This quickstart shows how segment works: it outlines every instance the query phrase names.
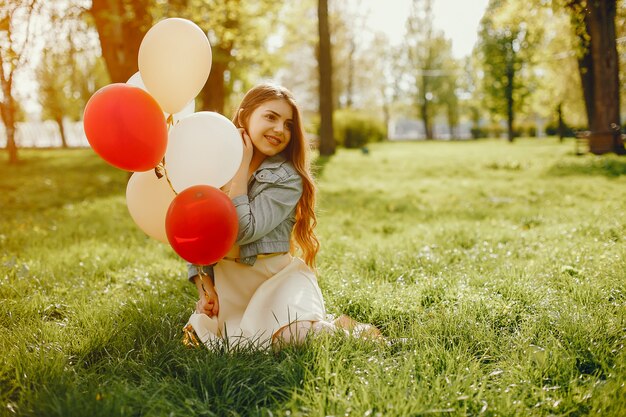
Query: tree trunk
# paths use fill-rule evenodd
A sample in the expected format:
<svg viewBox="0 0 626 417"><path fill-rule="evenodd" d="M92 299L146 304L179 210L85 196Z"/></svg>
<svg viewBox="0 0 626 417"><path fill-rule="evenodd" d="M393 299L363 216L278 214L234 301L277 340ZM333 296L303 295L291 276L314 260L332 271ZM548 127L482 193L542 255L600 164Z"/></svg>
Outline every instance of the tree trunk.
<svg viewBox="0 0 626 417"><path fill-rule="evenodd" d="M217 112L223 114L225 105L225 98L226 94L224 81L226 77L224 77L227 66L224 62L216 61L212 63L210 74L207 82L201 91L202 105L202 110Z"/></svg>
<svg viewBox="0 0 626 417"><path fill-rule="evenodd" d="M334 138L333 121L332 74L331 48L328 15L328 0L318 0L318 22L319 40L318 63L320 80L319 81L320 130L320 155L329 156L335 154L336 143Z"/></svg>
<svg viewBox="0 0 626 417"><path fill-rule="evenodd" d="M7 146L9 157L9 164L17 164L19 161L17 147L15 140L15 128L13 127L6 126Z"/></svg>
<svg viewBox="0 0 626 417"><path fill-rule="evenodd" d="M454 121L456 118L455 114L455 110L452 105L453 104L448 103L447 108L447 118L450 137L450 140L455 140L456 138L456 125Z"/></svg>
<svg viewBox="0 0 626 417"><path fill-rule="evenodd" d="M421 75L420 79L421 81L420 91L421 97L421 103L419 107L420 111L420 115L423 121L424 125L425 135L427 140L432 140L433 136L432 123L430 117L430 108L428 96L428 84L426 75Z"/></svg>
<svg viewBox="0 0 626 417"><path fill-rule="evenodd" d="M217 112L224 115L226 105L226 98L230 95L231 89L225 82L225 74L229 69L229 65L233 58L232 53L234 46L233 40L223 39L219 39L215 45L211 45L212 49L212 61L211 70L207 81L200 93L202 104L201 108L204 110ZM241 23L237 14L229 14L223 23L223 27L228 30L234 30L239 27ZM237 1L230 0L226 0L223 5L228 9L238 7Z"/></svg>
<svg viewBox="0 0 626 417"><path fill-rule="evenodd" d="M100 42L103 55L112 83L125 83L138 69L138 51L143 38L152 25L150 10L154 0L93 0L90 12L94 19Z"/></svg>
<svg viewBox="0 0 626 417"><path fill-rule="evenodd" d="M619 68L616 39L615 21L616 13L616 0L596 0L587 2L584 11L584 24L588 40L585 44L585 53L579 61L579 67L584 94L590 134L590 151L595 154L601 154L613 152L620 154L626 154L620 132L620 99Z"/></svg>
<svg viewBox="0 0 626 417"><path fill-rule="evenodd" d="M424 124L425 134L427 140L433 140L433 135L431 122L429 114L429 103L425 96L420 107L420 114Z"/></svg>
<svg viewBox="0 0 626 417"><path fill-rule="evenodd" d="M564 132L565 128L563 120L562 109L562 103L559 103L557 107L557 116L558 120L557 133L559 138L559 142L563 142L564 136Z"/></svg>
<svg viewBox="0 0 626 417"><path fill-rule="evenodd" d="M61 116L60 118L56 118L55 121L58 125L62 143L62 148L68 148L64 127L63 120Z"/></svg>
<svg viewBox="0 0 626 417"><path fill-rule="evenodd" d="M513 125L514 123L514 99L513 95L514 85L514 73L515 73L512 62L507 64L506 77L506 83L505 90L507 113L507 137L508 141L512 143L515 139Z"/></svg>
<svg viewBox="0 0 626 417"><path fill-rule="evenodd" d="M578 58L578 65L585 105L585 110L588 122L589 126L594 119L595 110L594 105L594 77L592 56L586 47L584 54ZM586 42L583 34L581 36L581 42Z"/></svg>
<svg viewBox="0 0 626 417"><path fill-rule="evenodd" d="M7 142L6 143L6 147L9 157L9 164L15 164L19 161L18 156L18 149L15 141L16 129L15 117L16 109L15 103L12 94L12 75L9 75L8 79L4 79L4 72L2 68L0 68L1 81L4 100L0 105L1 115L5 128ZM2 55L0 55L0 66L3 64Z"/></svg>

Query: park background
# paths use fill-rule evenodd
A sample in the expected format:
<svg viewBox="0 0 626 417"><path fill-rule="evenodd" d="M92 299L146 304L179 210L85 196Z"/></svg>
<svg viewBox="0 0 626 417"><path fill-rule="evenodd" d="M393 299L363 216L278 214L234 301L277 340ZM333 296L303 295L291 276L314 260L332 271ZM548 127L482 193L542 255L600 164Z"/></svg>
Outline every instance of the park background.
<svg viewBox="0 0 626 417"><path fill-rule="evenodd" d="M625 162L622 156L625 87L626 9L623 1L490 1L483 4L473 50L460 54L438 25L433 10L464 14L440 1L383 2L396 17L396 35L379 30L380 2L334 1L285 2L217 0L13 0L0 2L0 38L2 138L7 157L0 164L0 344L0 412L4 415L454 415L623 415L626 411L626 361L623 347L626 337ZM128 175L107 165L86 147L80 119L87 100L99 88L112 82L126 82L137 70L137 50L145 32L162 18L174 16L190 19L206 30L213 49L213 67L207 84L196 100L196 110L214 110L229 116L245 91L259 81L274 80L292 89L301 104L312 143L319 188L320 282L330 314L346 313L380 327L389 343L379 344L333 336L275 354L238 349L213 352L185 349L180 332L193 304L194 293L184 280L184 263L167 246L147 238L130 220L123 196Z"/></svg>

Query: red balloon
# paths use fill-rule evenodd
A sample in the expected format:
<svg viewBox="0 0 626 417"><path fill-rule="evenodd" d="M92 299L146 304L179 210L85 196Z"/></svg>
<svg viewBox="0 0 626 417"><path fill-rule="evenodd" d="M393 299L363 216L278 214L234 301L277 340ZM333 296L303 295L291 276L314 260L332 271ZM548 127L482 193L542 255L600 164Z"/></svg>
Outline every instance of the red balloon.
<svg viewBox="0 0 626 417"><path fill-rule="evenodd" d="M170 244L177 254L188 262L198 265L207 265L215 263L224 257L235 243L238 231L238 219L235 207L229 197L223 191L208 185L196 185L188 188L178 194L170 204L166 217L166 233Z"/></svg>
<svg viewBox="0 0 626 417"><path fill-rule="evenodd" d="M85 108L83 122L86 136L93 150L110 164L116 167L129 171L146 171L155 167L162 160L166 150L167 142L167 126L164 114L156 100L148 93L137 87L126 84L117 83L105 86L92 95Z"/></svg>

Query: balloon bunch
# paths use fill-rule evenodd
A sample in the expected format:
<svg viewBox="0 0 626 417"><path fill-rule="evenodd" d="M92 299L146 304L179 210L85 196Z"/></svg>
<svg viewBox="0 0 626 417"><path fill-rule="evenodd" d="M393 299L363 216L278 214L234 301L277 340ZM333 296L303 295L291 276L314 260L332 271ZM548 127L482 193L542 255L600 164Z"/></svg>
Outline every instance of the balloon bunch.
<svg viewBox="0 0 626 417"><path fill-rule="evenodd" d="M219 189L232 179L242 161L243 149L240 134L232 122L218 113L204 111L195 113L195 98L207 81L212 63L211 47L204 32L190 20L170 18L159 22L147 32L141 43L138 59L139 71L125 83L110 84L97 91L89 100L84 111L84 126L87 139L96 153L111 165L133 173L128 182L126 196L128 209L135 223L149 236L163 242L168 242L182 258L196 265L208 265L216 262L224 256L235 242L238 226L236 211L229 197Z"/></svg>

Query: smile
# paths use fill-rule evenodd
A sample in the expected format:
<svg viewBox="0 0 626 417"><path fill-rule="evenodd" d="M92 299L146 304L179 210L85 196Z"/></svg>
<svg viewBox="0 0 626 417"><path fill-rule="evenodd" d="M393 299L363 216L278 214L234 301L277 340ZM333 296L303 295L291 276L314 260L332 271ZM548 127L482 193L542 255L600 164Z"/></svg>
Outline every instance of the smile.
<svg viewBox="0 0 626 417"><path fill-rule="evenodd" d="M266 138L269 143L275 146L277 146L281 144L282 142L280 139L274 136L265 135L264 137Z"/></svg>

